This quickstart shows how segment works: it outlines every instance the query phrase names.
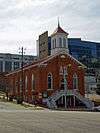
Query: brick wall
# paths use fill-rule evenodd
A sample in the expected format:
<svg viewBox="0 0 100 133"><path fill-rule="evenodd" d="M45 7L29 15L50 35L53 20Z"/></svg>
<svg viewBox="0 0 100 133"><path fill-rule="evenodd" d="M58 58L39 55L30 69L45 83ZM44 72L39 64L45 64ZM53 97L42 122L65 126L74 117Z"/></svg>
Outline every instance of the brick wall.
<svg viewBox="0 0 100 133"><path fill-rule="evenodd" d="M24 73L24 77L23 84L24 82L23 89L23 96L24 94L26 98L27 96L28 101L31 101L32 99L32 95L33 95L38 99L41 92L47 91L48 95L51 95L55 90L60 89L60 84L62 77L63 76L59 75L60 66L65 67L66 65L68 73L67 77L68 89L73 89L73 74L76 73L78 77L78 89L81 95L84 95L84 71L82 67L79 67L79 63L78 63L74 60L69 57L66 54L64 58L61 58L62 55L58 55L53 58L48 60L44 60L46 65L38 65L27 67L25 68ZM9 74L9 77L7 74L7 76L10 80L11 83L13 83L13 88L11 88L13 92L13 96L14 95L20 96L20 83L21 71L18 71L13 74ZM48 73L52 73L53 79L53 88L52 90L48 90L48 88L47 77ZM31 87L32 81L32 74L34 74L35 80L35 89L36 90L32 91L32 85ZM28 91L26 94L25 87L25 78L26 74L28 78ZM15 88L16 90L15 83L17 80L18 82L18 83L17 94Z"/></svg>

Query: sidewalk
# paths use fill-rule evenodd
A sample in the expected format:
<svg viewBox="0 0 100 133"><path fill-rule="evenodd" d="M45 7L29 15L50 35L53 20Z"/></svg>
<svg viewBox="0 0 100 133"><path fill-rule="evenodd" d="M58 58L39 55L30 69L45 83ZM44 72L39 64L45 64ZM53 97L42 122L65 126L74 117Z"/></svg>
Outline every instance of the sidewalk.
<svg viewBox="0 0 100 133"><path fill-rule="evenodd" d="M4 110L44 110L45 108L38 106L33 105L25 102L22 103L24 104L17 104L16 100L15 100L12 102L7 101L6 99L0 98L0 111L1 109Z"/></svg>

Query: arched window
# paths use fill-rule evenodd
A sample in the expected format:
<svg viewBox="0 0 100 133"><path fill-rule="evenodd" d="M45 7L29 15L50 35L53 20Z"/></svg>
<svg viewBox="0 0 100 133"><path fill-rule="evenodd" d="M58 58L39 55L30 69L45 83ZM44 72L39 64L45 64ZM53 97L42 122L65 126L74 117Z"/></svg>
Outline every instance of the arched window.
<svg viewBox="0 0 100 133"><path fill-rule="evenodd" d="M56 39L54 39L55 41L55 49L56 47Z"/></svg>
<svg viewBox="0 0 100 133"><path fill-rule="evenodd" d="M20 76L20 92L22 92L22 78Z"/></svg>
<svg viewBox="0 0 100 133"><path fill-rule="evenodd" d="M64 91L65 87L64 83L65 85L64 80L63 78L61 81L61 90L62 88Z"/></svg>
<svg viewBox="0 0 100 133"><path fill-rule="evenodd" d="M52 43L52 48L53 50L55 46L54 45L55 42L53 38Z"/></svg>
<svg viewBox="0 0 100 133"><path fill-rule="evenodd" d="M25 80L25 88L27 92L28 90L28 79L26 75Z"/></svg>
<svg viewBox="0 0 100 133"><path fill-rule="evenodd" d="M76 74L74 74L73 77L73 89L78 89L78 78Z"/></svg>
<svg viewBox="0 0 100 133"><path fill-rule="evenodd" d="M18 89L18 81L16 79L15 84L15 91L17 97Z"/></svg>
<svg viewBox="0 0 100 133"><path fill-rule="evenodd" d="M48 89L53 89L53 81L52 74L50 72L48 75Z"/></svg>
<svg viewBox="0 0 100 133"><path fill-rule="evenodd" d="M67 39L63 38L63 47L66 47L66 40Z"/></svg>
<svg viewBox="0 0 100 133"><path fill-rule="evenodd" d="M60 36L59 41L59 47L62 47L62 38Z"/></svg>
<svg viewBox="0 0 100 133"><path fill-rule="evenodd" d="M31 84L32 86L31 87L33 92L35 89L35 81L34 74L32 74Z"/></svg>

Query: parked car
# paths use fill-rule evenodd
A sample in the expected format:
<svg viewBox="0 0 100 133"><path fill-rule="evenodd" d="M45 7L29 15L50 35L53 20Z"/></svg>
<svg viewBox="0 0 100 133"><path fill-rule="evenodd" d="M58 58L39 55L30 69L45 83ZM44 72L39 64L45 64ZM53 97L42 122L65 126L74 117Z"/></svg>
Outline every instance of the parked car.
<svg viewBox="0 0 100 133"><path fill-rule="evenodd" d="M98 107L93 107L93 111L96 111L100 112L100 106L96 106Z"/></svg>

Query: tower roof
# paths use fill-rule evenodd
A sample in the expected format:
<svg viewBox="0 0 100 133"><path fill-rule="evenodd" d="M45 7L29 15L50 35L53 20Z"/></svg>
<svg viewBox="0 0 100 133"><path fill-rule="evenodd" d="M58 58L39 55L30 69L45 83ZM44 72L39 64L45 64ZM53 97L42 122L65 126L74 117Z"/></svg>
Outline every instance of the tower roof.
<svg viewBox="0 0 100 133"><path fill-rule="evenodd" d="M58 22L58 26L52 34L51 36L52 36L58 33L63 33L67 35L69 34L63 30L60 26L59 20Z"/></svg>

